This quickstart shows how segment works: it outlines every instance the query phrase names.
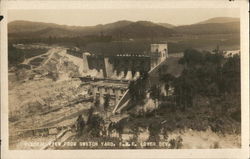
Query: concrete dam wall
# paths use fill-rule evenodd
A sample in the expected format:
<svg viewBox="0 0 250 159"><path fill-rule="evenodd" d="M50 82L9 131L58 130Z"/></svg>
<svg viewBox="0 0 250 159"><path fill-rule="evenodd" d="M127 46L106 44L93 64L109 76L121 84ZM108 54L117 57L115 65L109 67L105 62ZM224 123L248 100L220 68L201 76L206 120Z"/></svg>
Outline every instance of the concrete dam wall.
<svg viewBox="0 0 250 159"><path fill-rule="evenodd" d="M83 55L84 70L87 75L94 77L106 78L115 79L121 79L132 80L138 78L142 72L148 72L151 68L151 63L150 58L149 56L137 55L121 55L105 57L101 56L89 55Z"/></svg>

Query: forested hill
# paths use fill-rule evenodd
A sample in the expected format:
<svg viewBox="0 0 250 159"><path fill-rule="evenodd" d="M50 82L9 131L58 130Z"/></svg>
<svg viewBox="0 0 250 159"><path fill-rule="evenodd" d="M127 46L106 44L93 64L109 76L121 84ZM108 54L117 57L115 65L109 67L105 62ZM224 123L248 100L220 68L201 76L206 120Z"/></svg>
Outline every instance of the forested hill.
<svg viewBox="0 0 250 159"><path fill-rule="evenodd" d="M240 19L239 18L225 17L218 17L214 18L211 18L207 20L203 21L202 21L196 24L201 24L216 23L225 23L236 22L240 22Z"/></svg>
<svg viewBox="0 0 250 159"><path fill-rule="evenodd" d="M112 23L96 25L97 26L75 26L61 25L50 23L37 22L25 21L13 21L8 24L8 30L9 38L15 38L19 39L24 38L45 38L52 37L61 38L95 36L108 36L114 39L132 39L142 39L163 38L172 37L178 34L193 34L197 35L204 34L231 34L240 32L240 22L238 18L226 18L220 17L218 18L214 18L191 25L175 26L171 24L167 23L155 23L148 21L137 21L135 22L123 20Z"/></svg>
<svg viewBox="0 0 250 159"><path fill-rule="evenodd" d="M107 36L127 38L149 38L153 36L166 37L170 36L172 34L176 32L171 29L165 27L151 22L143 21L134 22L126 21L120 21L104 25L100 25L85 27L81 27L61 25L54 24L48 23L35 22L23 21L15 21L8 24L8 29L9 37L19 38L23 37L30 38L36 38L41 37L39 38L54 37L65 37L88 36L99 36L103 35Z"/></svg>
<svg viewBox="0 0 250 159"><path fill-rule="evenodd" d="M226 23L212 23L200 24L188 25L176 27L174 28L176 32L184 34L198 34L196 35L203 34L232 34L239 33L240 31L240 23L238 22L230 22Z"/></svg>

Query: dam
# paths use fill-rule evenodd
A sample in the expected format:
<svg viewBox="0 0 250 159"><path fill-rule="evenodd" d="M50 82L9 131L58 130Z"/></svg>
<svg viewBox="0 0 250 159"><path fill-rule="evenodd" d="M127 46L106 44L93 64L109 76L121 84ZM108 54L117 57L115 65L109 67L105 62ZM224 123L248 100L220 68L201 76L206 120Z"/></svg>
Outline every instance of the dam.
<svg viewBox="0 0 250 159"><path fill-rule="evenodd" d="M90 83L89 91L93 97L96 102L97 99L101 106L104 104L104 100L106 96L110 96L110 108L115 114L119 108L125 105L129 99L128 91L129 81L136 80L143 74L152 72L156 68L168 57L168 48L166 43L162 44L150 44L150 50L148 50L139 54L131 52L129 53L118 53L114 55L104 56L106 55L97 55L93 53L85 52L82 54L83 66L83 77L81 77L82 81L89 81Z"/></svg>
<svg viewBox="0 0 250 159"><path fill-rule="evenodd" d="M151 48L150 51L139 53L141 54L135 53L128 53L120 54L118 53L114 55L110 56L100 55L102 56L89 53L83 53L84 73L87 76L102 78L115 79L119 79L134 80L138 78L143 72L148 72L153 68L163 61L168 57L168 51L167 44L151 44Z"/></svg>

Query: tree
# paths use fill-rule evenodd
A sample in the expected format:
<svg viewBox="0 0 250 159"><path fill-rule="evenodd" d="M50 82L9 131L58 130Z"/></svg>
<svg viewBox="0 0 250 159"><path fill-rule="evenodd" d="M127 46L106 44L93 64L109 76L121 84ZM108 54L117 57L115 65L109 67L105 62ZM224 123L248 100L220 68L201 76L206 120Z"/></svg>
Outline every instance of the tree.
<svg viewBox="0 0 250 159"><path fill-rule="evenodd" d="M25 56L24 52L20 49L18 49L12 46L14 45L10 43L9 45L8 43L8 62L9 66L15 66L20 63L24 61L25 57Z"/></svg>
<svg viewBox="0 0 250 159"><path fill-rule="evenodd" d="M142 76L140 78L135 81L131 81L129 84L129 91L130 97L132 104L143 104L143 102L146 96L146 86L145 88L148 78L148 74L146 73L142 73Z"/></svg>
<svg viewBox="0 0 250 159"><path fill-rule="evenodd" d="M110 96L108 93L104 98L104 110L106 113L106 115L107 117L107 113L109 105L110 100Z"/></svg>
<svg viewBox="0 0 250 159"><path fill-rule="evenodd" d="M135 82L136 81L131 81L129 84L129 88L128 86L129 90L130 98L132 103L135 103L137 101L137 97L138 95L136 86L137 86Z"/></svg>
<svg viewBox="0 0 250 159"><path fill-rule="evenodd" d="M156 114L156 110L158 106L158 102L160 94L159 89L159 85L155 85L151 88L150 93L150 97L154 100L155 106L155 112Z"/></svg>
<svg viewBox="0 0 250 159"><path fill-rule="evenodd" d="M111 121L108 126L107 129L109 137L110 135L111 133L112 135L112 132L115 128L115 123Z"/></svg>
<svg viewBox="0 0 250 159"><path fill-rule="evenodd" d="M150 124L148 128L149 132L149 140L148 138L149 141L158 142L160 139L159 135L161 130L161 125L158 123L153 123L151 124Z"/></svg>
<svg viewBox="0 0 250 159"><path fill-rule="evenodd" d="M76 122L76 129L79 136L81 136L84 128L85 127L85 123L83 118L82 115L79 115Z"/></svg>
<svg viewBox="0 0 250 159"><path fill-rule="evenodd" d="M239 93L240 91L240 56L238 55L234 55L233 57L229 57L226 62L223 66L221 71L222 75L222 77L220 83L224 82L224 83L220 88L223 93L227 92L228 93Z"/></svg>
<svg viewBox="0 0 250 159"><path fill-rule="evenodd" d="M219 92L219 87L224 88L224 83L220 80L223 79L221 69L223 62L224 58L221 54L215 53L217 54L212 54L208 52L202 52L195 50L186 50L183 58L179 62L186 66L182 73L180 77L179 77L174 81L176 100L180 106L181 104L183 111L188 106L193 106L193 98L198 94L204 96L218 96Z"/></svg>
<svg viewBox="0 0 250 159"><path fill-rule="evenodd" d="M187 66L191 67L199 64L203 64L204 60L203 54L197 50L192 49L188 49L184 51L184 55L183 58L182 57L179 61L180 64L185 64L183 65Z"/></svg>
<svg viewBox="0 0 250 159"><path fill-rule="evenodd" d="M117 131L115 132L118 132L120 140L122 137L123 130L126 120L127 119L123 119L117 122L118 123L113 124L113 128Z"/></svg>
<svg viewBox="0 0 250 159"><path fill-rule="evenodd" d="M193 99L194 97L197 93L200 86L200 82L196 75L194 71L189 69L184 69L181 76L177 78L174 82L174 86L175 90L174 93L176 102L180 107L181 105L182 110L185 111L186 107L189 107L193 105Z"/></svg>
<svg viewBox="0 0 250 159"><path fill-rule="evenodd" d="M173 84L174 79L175 81L175 77L173 75L169 74L165 74L161 76L160 77L160 81L164 82L164 85L167 95L169 95L169 89Z"/></svg>
<svg viewBox="0 0 250 159"><path fill-rule="evenodd" d="M99 115L93 115L88 123L89 131L87 132L89 132L91 136L95 137L99 137L100 136L100 132L101 132L103 127L104 121Z"/></svg>
<svg viewBox="0 0 250 159"><path fill-rule="evenodd" d="M133 136L130 141L131 142L137 143L138 141L139 134L140 134L138 126L132 128L132 132Z"/></svg>
<svg viewBox="0 0 250 159"><path fill-rule="evenodd" d="M92 106L88 111L88 114L87 125L90 125L93 114L94 110Z"/></svg>

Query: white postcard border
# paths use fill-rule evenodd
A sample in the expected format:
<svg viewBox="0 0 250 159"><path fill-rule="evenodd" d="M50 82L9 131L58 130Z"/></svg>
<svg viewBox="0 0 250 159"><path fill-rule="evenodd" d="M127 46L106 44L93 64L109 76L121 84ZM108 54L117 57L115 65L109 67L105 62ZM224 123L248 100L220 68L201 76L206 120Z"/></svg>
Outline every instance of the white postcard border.
<svg viewBox="0 0 250 159"><path fill-rule="evenodd" d="M1 23L1 107L1 119L2 157L5 159L14 159L18 158L20 159L37 158L41 159L46 158L50 159L55 158L135 158L222 158L247 158L249 151L249 74L249 27L247 1L244 0L240 1L228 1L224 0L218 1L183 1L165 1L159 0L155 1L151 0L145 1L128 1L122 0L124 1L16 1L2 2L1 7L1 12L4 16L4 19ZM211 8L241 8L241 83L242 93L241 97L242 101L242 148L240 149L192 149L170 150L90 150L19 150L8 150L8 82L7 59L7 10L12 9L98 9L143 8Z"/></svg>

